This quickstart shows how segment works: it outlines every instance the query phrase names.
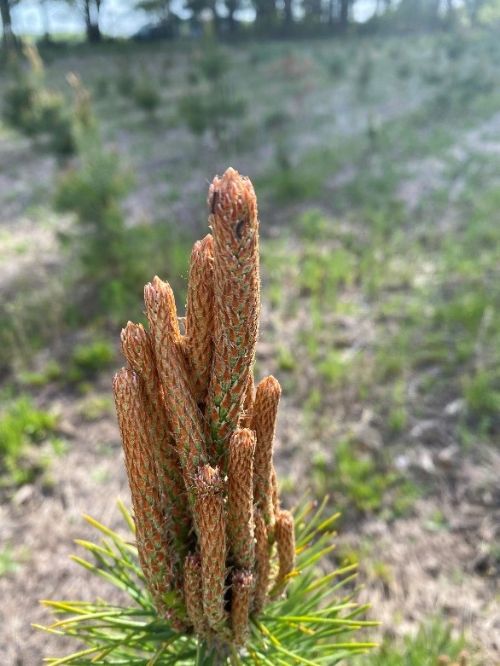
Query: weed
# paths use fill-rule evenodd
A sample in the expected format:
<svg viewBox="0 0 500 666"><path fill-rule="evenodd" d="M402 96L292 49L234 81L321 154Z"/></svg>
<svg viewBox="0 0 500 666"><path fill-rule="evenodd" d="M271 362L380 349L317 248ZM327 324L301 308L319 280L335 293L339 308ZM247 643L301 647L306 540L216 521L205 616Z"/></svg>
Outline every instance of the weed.
<svg viewBox="0 0 500 666"><path fill-rule="evenodd" d="M108 96L110 91L110 82L109 78L105 76L101 76L96 80L94 90L95 90L95 94L97 98L104 98Z"/></svg>
<svg viewBox="0 0 500 666"><path fill-rule="evenodd" d="M67 440L59 438L51 438L50 443L51 448L51 452L57 457L61 457L67 453L68 449L68 444Z"/></svg>
<svg viewBox="0 0 500 666"><path fill-rule="evenodd" d="M321 361L317 362L316 366L320 376L327 381L328 384L333 387L338 387L345 379L348 373L348 363L344 356L338 351L334 349L330 349Z"/></svg>
<svg viewBox="0 0 500 666"><path fill-rule="evenodd" d="M347 66L346 59L339 54L336 54L328 63L328 69L330 74L333 79L339 79L343 77L346 72Z"/></svg>
<svg viewBox="0 0 500 666"><path fill-rule="evenodd" d="M61 378L62 374L62 369L59 363L55 360L51 360L38 372L29 371L21 372L19 373L18 378L21 384L33 387L42 387Z"/></svg>
<svg viewBox="0 0 500 666"><path fill-rule="evenodd" d="M120 72L116 80L116 86L119 93L121 95L124 97L128 97L132 96L136 83L135 78L132 72L129 67L124 67Z"/></svg>
<svg viewBox="0 0 500 666"><path fill-rule="evenodd" d="M455 660L464 654L465 641L462 637L454 638L450 627L446 625L440 620L435 619L422 626L415 637L407 637L400 646L395 640L387 640L378 653L371 655L369 659L362 658L357 662L360 666L365 664L372 666L434 666L438 663L451 663L443 658ZM442 661L437 660L442 657Z"/></svg>
<svg viewBox="0 0 500 666"><path fill-rule="evenodd" d="M341 248L334 249L320 248L315 244L307 247L303 255L300 270L300 280L301 288L313 295L321 295L333 299L336 295L339 288L350 285L354 282L355 256L348 251Z"/></svg>
<svg viewBox="0 0 500 666"><path fill-rule="evenodd" d="M112 413L113 409L112 401L106 396L90 396L82 405L79 410L80 414L85 421L96 421Z"/></svg>
<svg viewBox="0 0 500 666"><path fill-rule="evenodd" d="M340 492L352 501L358 509L364 512L372 512L381 508L385 492L394 481L394 473L380 474L371 456L361 454L354 449L352 442L347 440L339 443L336 449L335 459L338 488Z"/></svg>
<svg viewBox="0 0 500 666"><path fill-rule="evenodd" d="M335 222L324 214L321 210L311 209L302 214L295 220L294 225L297 231L302 238L311 242L316 243L321 240L327 239L333 235L333 231L335 226Z"/></svg>
<svg viewBox="0 0 500 666"><path fill-rule="evenodd" d="M464 395L469 411L474 418L480 421L486 419L489 421L498 417L500 413L500 375L491 370L478 370L473 374L464 378Z"/></svg>
<svg viewBox="0 0 500 666"><path fill-rule="evenodd" d="M396 383L392 390L392 404L387 417L387 424L390 432L396 435L401 433L406 427L408 420L408 414L406 404L406 384L400 380L400 381Z"/></svg>
<svg viewBox="0 0 500 666"><path fill-rule="evenodd" d="M19 564L15 557L13 549L9 545L5 545L0 551L0 578L10 573L14 572L19 568Z"/></svg>
<svg viewBox="0 0 500 666"><path fill-rule="evenodd" d="M277 109L270 112L264 119L264 126L267 130L272 131L279 131L284 129L291 121L291 117L289 113L281 109Z"/></svg>
<svg viewBox="0 0 500 666"><path fill-rule="evenodd" d="M402 61L397 65L396 72L398 79L406 80L411 76L412 70L410 63L406 61Z"/></svg>
<svg viewBox="0 0 500 666"><path fill-rule="evenodd" d="M137 106L151 116L155 114L161 103L161 96L156 86L149 80L142 78L141 81L136 84L133 90L133 98Z"/></svg>
<svg viewBox="0 0 500 666"><path fill-rule="evenodd" d="M449 527L446 517L444 513L437 508L426 522L426 527L429 531L436 532L448 529Z"/></svg>
<svg viewBox="0 0 500 666"><path fill-rule="evenodd" d="M282 370L286 372L290 372L296 369L297 365L297 361L295 357L290 348L283 346L279 346L277 353L277 359L278 367Z"/></svg>
<svg viewBox="0 0 500 666"><path fill-rule="evenodd" d="M374 75L374 62L372 58L367 54L361 61L357 75L357 85L359 94L363 94L367 92Z"/></svg>
<svg viewBox="0 0 500 666"><path fill-rule="evenodd" d="M5 407L0 417L0 460L2 460L2 472L7 474L8 478L16 484L24 483L32 479L37 470L35 466L26 466L21 463L21 459L26 452L30 444L39 443L48 437L55 429L57 422L57 417L53 414L36 408L29 396L20 396Z"/></svg>
<svg viewBox="0 0 500 666"><path fill-rule="evenodd" d="M108 342L104 340L96 340L87 344L78 345L73 352L68 373L68 380L75 382L79 382L94 377L103 369L110 366L114 360L115 356L113 346Z"/></svg>
<svg viewBox="0 0 500 666"><path fill-rule="evenodd" d="M53 342L64 328L64 286L57 275L36 290L32 289L32 274L21 275L11 286L15 294L15 298L6 295L0 302L0 372L9 372L15 371L20 377L23 384L23 375L28 369L32 361L34 352ZM49 378L42 376L29 378L28 372L27 383L32 379L35 384Z"/></svg>
<svg viewBox="0 0 500 666"><path fill-rule="evenodd" d="M323 398L322 393L318 388L312 388L308 395L304 404L304 409L306 413L312 416L317 414L316 413L320 410Z"/></svg>
<svg viewBox="0 0 500 666"><path fill-rule="evenodd" d="M387 519L407 512L416 495L416 488L402 478L381 461L376 461L373 456L362 451L352 439L344 439L337 443L331 465L324 454L317 456L313 459L313 479L318 493L332 492L336 503L343 508L346 513L355 510L364 514L385 512Z"/></svg>
<svg viewBox="0 0 500 666"><path fill-rule="evenodd" d="M271 173L266 177L267 186L272 190L274 196L278 202L290 202L312 198L318 194L322 184L315 174L309 174L304 170L299 169L292 158L289 148L284 141L279 141L275 148L275 167Z"/></svg>

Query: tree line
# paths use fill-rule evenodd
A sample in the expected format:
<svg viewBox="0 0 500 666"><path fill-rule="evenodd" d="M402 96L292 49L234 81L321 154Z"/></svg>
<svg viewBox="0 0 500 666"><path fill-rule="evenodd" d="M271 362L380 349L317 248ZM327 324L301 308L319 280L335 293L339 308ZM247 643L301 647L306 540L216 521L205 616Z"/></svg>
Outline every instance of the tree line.
<svg viewBox="0 0 500 666"><path fill-rule="evenodd" d="M258 33L270 33L291 34L304 27L311 29L318 27L344 32L352 20L352 10L357 0L130 0L130 6L148 12L157 23L177 25L182 22L178 14L187 15L192 24L201 25L203 21L211 20L216 34L238 32L242 25L241 16L245 15L246 24L249 16L254 16L253 29ZM464 16L472 23L476 23L480 12L487 5L498 4L498 0L373 0L373 20L400 19L410 24L428 26L454 22L459 14ZM88 42L99 42L102 37L100 25L101 10L107 0L55 0L71 6L80 14ZM12 9L24 0L0 0L0 16L3 28L3 45L8 46L16 42L12 26ZM48 19L47 0L39 0L40 8L43 13L48 37Z"/></svg>

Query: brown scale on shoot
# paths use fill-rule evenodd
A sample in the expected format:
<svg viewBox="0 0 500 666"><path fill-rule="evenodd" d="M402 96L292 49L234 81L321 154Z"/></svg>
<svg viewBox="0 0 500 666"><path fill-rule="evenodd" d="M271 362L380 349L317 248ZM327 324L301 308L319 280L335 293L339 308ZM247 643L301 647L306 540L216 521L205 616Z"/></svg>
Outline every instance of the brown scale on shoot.
<svg viewBox="0 0 500 666"><path fill-rule="evenodd" d="M135 518L137 544L139 559L158 612L164 616L168 616L168 609L165 605L164 598L170 591L173 580L171 545L168 541L166 533L164 515L150 435L146 422L145 394L143 385L140 379L132 370L123 369L114 377L113 388L121 435Z"/></svg>
<svg viewBox="0 0 500 666"><path fill-rule="evenodd" d="M233 575L232 580L231 626L233 634L234 643L238 646L243 646L247 639L249 631L249 620L251 600L254 581L252 573L245 571L240 571L236 570Z"/></svg>
<svg viewBox="0 0 500 666"><path fill-rule="evenodd" d="M206 463L206 457L201 414L192 393L186 365L181 346L174 296L169 284L155 277L152 283L147 284L144 291L145 296L146 312L148 318L158 374L162 385L167 416L175 442L184 476L186 487L190 489L197 467Z"/></svg>
<svg viewBox="0 0 500 666"><path fill-rule="evenodd" d="M293 517L280 509L277 480L272 457L278 405L281 391L277 380L268 376L254 389L253 369L260 311L257 201L251 182L229 168L222 177L215 177L208 194L212 233L194 245L190 263L185 336L181 335L173 292L169 285L156 277L144 289L148 329L129 322L122 332L122 348L130 368L119 371L114 380L115 399L137 529L136 536L140 562L157 611L177 629L193 632L203 641L220 647L231 643L238 650L248 640L250 616L260 613L268 601L270 589L282 591L294 566ZM278 571L275 582L271 572Z"/></svg>
<svg viewBox="0 0 500 666"><path fill-rule="evenodd" d="M224 597L226 570L226 525L223 492L224 488L223 481L218 469L205 465L200 470L194 482L195 488L195 508L199 530L199 541L201 560L202 584L202 597L205 616L210 627L215 630L221 628L225 620Z"/></svg>
<svg viewBox="0 0 500 666"><path fill-rule="evenodd" d="M168 531L176 545L176 553L180 559L178 570L182 565L182 558L187 551L192 522L187 502L187 494L174 441L168 421L163 396L156 370L153 353L148 334L142 326L129 322L122 332L121 337L123 353L132 368L142 379L145 390L145 404L147 411L151 446L154 453L159 487L164 503L163 508Z"/></svg>
<svg viewBox="0 0 500 666"><path fill-rule="evenodd" d="M262 516L261 512L257 509L254 516L255 528L255 560L256 582L253 603L254 612L260 612L266 604L271 572L271 562L270 558L271 552L265 520Z"/></svg>
<svg viewBox="0 0 500 666"><path fill-rule="evenodd" d="M294 522L292 514L288 511L281 509L276 517L275 529L275 533L279 562L279 569L276 581L276 587L281 590L286 583L289 575L293 572L295 564L295 545Z"/></svg>
<svg viewBox="0 0 500 666"><path fill-rule="evenodd" d="M199 403L205 400L209 382L212 358L213 340L213 302L214 298L213 277L213 237L209 234L202 240L195 243L191 255L186 312L186 334L184 346L191 372L195 400Z"/></svg>
<svg viewBox="0 0 500 666"><path fill-rule="evenodd" d="M252 427L256 434L257 441L256 445L254 469L254 495L255 501L260 510L267 525L272 529L274 522L273 481L273 468L272 457L278 407L281 394L281 388L278 382L272 375L262 380L257 386L252 423Z"/></svg>
<svg viewBox="0 0 500 666"><path fill-rule="evenodd" d="M184 571L184 594L187 614L193 626L195 632L201 636L206 634L207 630L206 622L203 610L202 591L202 578L201 557L197 554L190 554L185 558Z"/></svg>
<svg viewBox="0 0 500 666"><path fill-rule="evenodd" d="M250 429L243 429L234 431L229 444L228 481L228 533L230 546L235 565L240 568L252 570L254 562L253 486L253 461L255 449L255 435Z"/></svg>
<svg viewBox="0 0 500 666"><path fill-rule="evenodd" d="M254 361L259 323L260 301L259 256L257 205L254 189L249 179L241 176L234 169L228 169L223 176L214 178L209 191L212 213L209 219L214 239L214 356L206 409L211 445L210 452L217 463L225 466L225 449L229 436L237 426L243 407L247 386Z"/></svg>

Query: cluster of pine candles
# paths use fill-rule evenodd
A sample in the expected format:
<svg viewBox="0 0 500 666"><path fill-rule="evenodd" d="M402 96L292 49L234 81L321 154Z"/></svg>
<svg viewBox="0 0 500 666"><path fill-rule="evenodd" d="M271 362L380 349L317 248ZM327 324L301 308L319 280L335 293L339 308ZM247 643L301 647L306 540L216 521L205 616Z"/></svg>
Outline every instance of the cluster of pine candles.
<svg viewBox="0 0 500 666"><path fill-rule="evenodd" d="M146 666L294 666L332 666L371 649L375 643L352 640L353 633L378 623L359 619L368 608L354 602L356 565L348 563L332 571L327 558L334 548L332 541L337 514L325 516L328 500L305 500L292 513L281 508L272 451L281 388L272 375L254 386L253 369L259 325L260 299L258 214L255 193L250 180L229 169L211 182L208 198L212 233L194 245L190 262L186 318L178 318L172 288L157 277L144 288L148 328L128 322L120 338L128 366L115 375L113 387L133 508L133 517L120 501L119 507L133 538L126 537L86 515L86 520L101 533L100 541L76 540L93 558L93 562L76 555L71 558L93 575L103 578L132 603L122 605L106 601L42 601L56 616L56 621L41 630L77 640L84 648L65 656L45 659L52 666L75 664Z"/></svg>
<svg viewBox="0 0 500 666"><path fill-rule="evenodd" d="M273 458L274 433L281 390L278 381L269 375L254 388L253 369L259 325L260 299L258 218L255 193L250 181L229 168L221 178L215 177L209 191L211 234L195 244L191 255L184 335L180 330L172 288L157 277L144 290L149 331L130 321L122 332L122 348L129 365L114 376L114 393L135 517L139 559L158 613L179 627L215 643L245 645L251 613L259 613L266 604L272 577L273 595L281 593L294 569L295 553L294 521L291 513L280 508ZM275 542L280 566L275 573L271 567L271 552ZM172 606L164 602L172 590L179 596Z"/></svg>

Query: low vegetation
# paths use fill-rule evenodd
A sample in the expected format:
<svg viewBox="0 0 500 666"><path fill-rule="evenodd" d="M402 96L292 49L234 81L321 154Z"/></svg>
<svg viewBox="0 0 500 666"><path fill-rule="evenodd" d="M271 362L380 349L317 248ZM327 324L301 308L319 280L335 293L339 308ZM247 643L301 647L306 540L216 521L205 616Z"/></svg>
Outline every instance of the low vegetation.
<svg viewBox="0 0 500 666"><path fill-rule="evenodd" d="M72 154L75 150L75 132L72 115L65 98L62 94L47 87L46 83L44 66L36 50L32 47L26 47L24 52L25 61L16 62L11 65L11 80L5 94L3 105L3 117L6 122L28 136L38 138L45 142L48 148L60 156L66 156Z"/></svg>
<svg viewBox="0 0 500 666"><path fill-rule="evenodd" d="M44 461L37 453L33 445L39 445L52 435L57 425L57 417L53 414L37 408L28 396L21 396L6 402L0 414L0 485L12 483L16 485L31 481L44 467Z"/></svg>

